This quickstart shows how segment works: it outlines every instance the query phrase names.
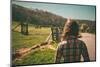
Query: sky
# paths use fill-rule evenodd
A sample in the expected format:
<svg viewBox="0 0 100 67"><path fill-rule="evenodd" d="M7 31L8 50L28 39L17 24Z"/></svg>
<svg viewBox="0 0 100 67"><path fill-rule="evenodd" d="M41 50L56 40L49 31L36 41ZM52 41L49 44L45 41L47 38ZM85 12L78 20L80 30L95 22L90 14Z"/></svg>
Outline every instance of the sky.
<svg viewBox="0 0 100 67"><path fill-rule="evenodd" d="M95 21L95 13L96 15L95 10L96 12L95 6L84 5L80 5L66 4L60 4L46 3L32 2L26 2L18 1L20 2L16 1L11 2L14 4L16 4L27 8L34 9L39 9L50 12L63 17L66 18L78 19L85 20L90 20Z"/></svg>

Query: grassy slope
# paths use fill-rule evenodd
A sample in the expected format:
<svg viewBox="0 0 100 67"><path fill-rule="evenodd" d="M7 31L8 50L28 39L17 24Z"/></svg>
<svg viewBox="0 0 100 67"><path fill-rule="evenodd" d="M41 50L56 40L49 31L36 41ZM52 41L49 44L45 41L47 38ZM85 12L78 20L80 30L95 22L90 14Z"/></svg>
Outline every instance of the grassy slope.
<svg viewBox="0 0 100 67"><path fill-rule="evenodd" d="M20 30L20 25L19 27L14 30L16 31L12 31L12 46L13 52L14 52L19 49L22 48L26 47L30 47L34 45L38 44L46 40L46 39L50 32L50 28L45 28L37 29L35 28L31 25L29 25L29 35L28 36L24 35L23 35L19 32ZM40 49L34 53L29 54L29 55L24 57L22 60L18 61L13 61L13 63L19 65L34 64L50 63L54 63L54 61L55 55L54 57L55 53L55 51L47 48L46 48L41 51ZM17 25L14 25L18 23L14 22L13 27ZM54 42L53 45L55 46Z"/></svg>
<svg viewBox="0 0 100 67"><path fill-rule="evenodd" d="M25 47L30 47L34 45L39 44L44 41L45 41L50 32L50 28L45 28L37 29L31 26L29 26L29 35L27 35L27 36L20 33L20 26L13 31L12 32L12 45L13 43L12 47L14 51L20 48ZM14 24L15 24L15 23L14 22Z"/></svg>

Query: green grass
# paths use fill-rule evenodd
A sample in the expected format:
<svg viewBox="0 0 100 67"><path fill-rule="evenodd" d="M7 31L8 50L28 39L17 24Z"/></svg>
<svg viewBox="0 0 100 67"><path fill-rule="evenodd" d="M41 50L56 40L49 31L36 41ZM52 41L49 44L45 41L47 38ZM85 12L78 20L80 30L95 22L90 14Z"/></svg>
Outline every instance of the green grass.
<svg viewBox="0 0 100 67"><path fill-rule="evenodd" d="M30 47L37 44L41 44L40 43L45 41L48 36L50 32L50 28L43 28L39 29L32 27L34 26L29 26L29 35L24 35L20 33L20 26L18 27L13 31L12 32L12 45L13 51L15 51L23 47ZM18 24L15 22L12 24L15 26Z"/></svg>
<svg viewBox="0 0 100 67"><path fill-rule="evenodd" d="M42 31L40 31L36 29L34 30L33 30L33 34L29 34L29 35L24 35L19 32L12 32L12 43L13 45L12 46L13 49L14 51L23 47L30 47L37 44L40 44L41 42L44 42L49 34L49 32L45 34L41 34L45 32L41 32L44 31L41 29ZM40 33L37 33L40 32ZM38 32L37 31L38 31ZM45 31L46 32L46 31ZM32 32L31 32L32 33Z"/></svg>
<svg viewBox="0 0 100 67"><path fill-rule="evenodd" d="M12 32L12 48L13 52L17 52L15 51L18 50L18 49L27 47L27 48L37 44L41 44L40 43L45 41L51 31L50 28L40 28L42 29L38 28L33 27L35 26L29 25L29 35L24 35L20 33L20 26L13 31ZM31 53L23 58L23 59L19 61L17 60L18 61L13 60L13 64L17 65L21 65L36 64L41 64L54 63L55 57L55 51L48 48L44 48L46 49L38 49L35 53ZM52 44L56 49L57 45L54 41ZM15 27L17 24L15 21L12 25L12 27Z"/></svg>
<svg viewBox="0 0 100 67"><path fill-rule="evenodd" d="M24 65L37 64L41 64L54 63L55 59L55 51L50 49L45 48L45 49L40 50L40 49L37 51L28 55L25 57L20 61L16 61L13 63L16 63L16 65Z"/></svg>

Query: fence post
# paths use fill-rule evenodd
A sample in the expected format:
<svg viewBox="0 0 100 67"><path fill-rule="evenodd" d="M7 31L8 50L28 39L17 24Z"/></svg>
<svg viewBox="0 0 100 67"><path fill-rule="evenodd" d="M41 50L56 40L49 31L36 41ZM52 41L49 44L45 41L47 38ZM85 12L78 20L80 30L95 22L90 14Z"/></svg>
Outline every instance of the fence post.
<svg viewBox="0 0 100 67"><path fill-rule="evenodd" d="M60 36L59 38L60 33L59 32L58 27L51 27L52 35L52 40L56 41L57 42L61 41L60 40Z"/></svg>
<svg viewBox="0 0 100 67"><path fill-rule="evenodd" d="M25 35L28 35L28 23L21 23L21 33Z"/></svg>
<svg viewBox="0 0 100 67"><path fill-rule="evenodd" d="M26 25L26 29L25 34L28 35L28 23L26 23L25 27Z"/></svg>
<svg viewBox="0 0 100 67"><path fill-rule="evenodd" d="M52 40L54 40L54 36L53 27L51 27L52 35Z"/></svg>
<svg viewBox="0 0 100 67"><path fill-rule="evenodd" d="M23 22L21 22L21 33L23 34L24 33L23 28Z"/></svg>

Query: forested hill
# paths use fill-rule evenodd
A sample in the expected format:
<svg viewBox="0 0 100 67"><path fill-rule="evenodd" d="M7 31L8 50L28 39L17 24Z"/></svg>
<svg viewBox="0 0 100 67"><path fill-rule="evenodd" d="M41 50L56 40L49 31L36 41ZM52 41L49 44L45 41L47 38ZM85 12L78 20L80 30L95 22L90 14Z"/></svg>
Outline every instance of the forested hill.
<svg viewBox="0 0 100 67"><path fill-rule="evenodd" d="M12 19L13 21L17 21L22 23L23 21L23 23L26 22L36 25L47 26L52 26L50 25L57 26L64 26L64 24L66 20L67 19L61 16L55 15L57 14L50 13L50 12L37 9L31 9L27 8L14 4L12 4ZM80 28L80 30L81 28L83 32L87 31L91 33L95 33L96 23L96 21L85 20L79 19L81 20L77 19L73 19L76 20L79 22Z"/></svg>
<svg viewBox="0 0 100 67"><path fill-rule="evenodd" d="M12 20L14 21L25 22L29 21L27 22L37 25L59 25L57 26L62 25L63 25L66 20L66 19L62 17L49 12L37 9L32 9L31 11L31 9L20 6L13 4L12 5Z"/></svg>

